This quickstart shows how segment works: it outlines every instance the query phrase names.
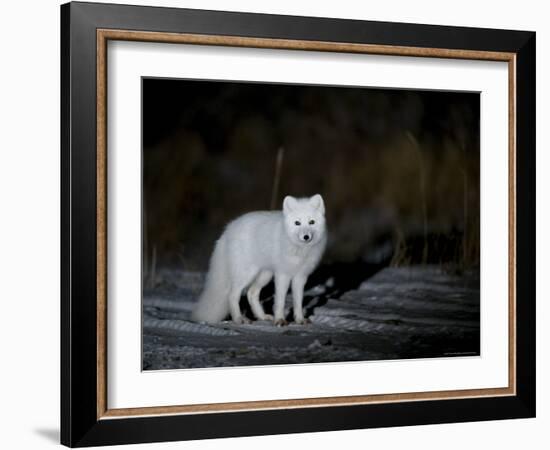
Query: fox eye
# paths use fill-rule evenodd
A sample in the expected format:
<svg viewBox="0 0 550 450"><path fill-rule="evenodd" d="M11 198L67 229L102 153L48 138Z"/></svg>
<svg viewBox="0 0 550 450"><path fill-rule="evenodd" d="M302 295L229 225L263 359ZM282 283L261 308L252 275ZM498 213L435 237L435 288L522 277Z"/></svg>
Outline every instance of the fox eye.
<svg viewBox="0 0 550 450"><path fill-rule="evenodd" d="M301 224L301 222L299 221L295 221L295 225L298 226L302 225Z"/></svg>
<svg viewBox="0 0 550 450"><path fill-rule="evenodd" d="M315 221L314 220L310 220L309 223L309 225L311 225L315 224Z"/></svg>

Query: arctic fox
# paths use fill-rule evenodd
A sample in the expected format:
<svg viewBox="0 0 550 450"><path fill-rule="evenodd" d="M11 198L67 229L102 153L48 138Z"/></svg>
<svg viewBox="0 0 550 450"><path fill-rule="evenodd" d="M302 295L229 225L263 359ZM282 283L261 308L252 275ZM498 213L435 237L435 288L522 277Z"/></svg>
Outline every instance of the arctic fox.
<svg viewBox="0 0 550 450"><path fill-rule="evenodd" d="M192 313L192 319L199 322L215 323L221 321L230 313L233 321L237 323L245 323L249 321L241 314L239 303L242 292L247 287L247 297L253 313L258 320L273 320L276 326L286 325L284 310L285 298L290 285L292 285L294 319L296 323L303 324L309 322L304 318L302 306L304 286L308 277L318 264L326 247L327 237L325 222L325 208L322 196L318 194L308 198L285 197L282 211L260 211L244 214L228 224L215 246L211 259L205 287ZM274 277L275 284L274 317L265 313L259 299L260 290Z"/></svg>

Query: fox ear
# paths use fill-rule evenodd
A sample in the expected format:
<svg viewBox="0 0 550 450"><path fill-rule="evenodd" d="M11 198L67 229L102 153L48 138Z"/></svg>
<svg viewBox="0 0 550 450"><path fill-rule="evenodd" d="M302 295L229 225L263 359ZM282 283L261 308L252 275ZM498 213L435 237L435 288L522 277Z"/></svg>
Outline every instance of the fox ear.
<svg viewBox="0 0 550 450"><path fill-rule="evenodd" d="M297 205L298 201L297 203L297 199L291 196L287 196L284 198L283 205L283 211L288 213L296 209Z"/></svg>
<svg viewBox="0 0 550 450"><path fill-rule="evenodd" d="M325 212L325 208L323 199L321 195L320 194L316 194L310 198L310 204L322 214L326 213Z"/></svg>

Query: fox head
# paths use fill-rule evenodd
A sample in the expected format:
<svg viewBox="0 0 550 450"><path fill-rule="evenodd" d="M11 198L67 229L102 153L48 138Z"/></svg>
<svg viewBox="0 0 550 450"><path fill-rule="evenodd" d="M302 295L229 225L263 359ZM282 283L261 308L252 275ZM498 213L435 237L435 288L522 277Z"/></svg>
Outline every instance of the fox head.
<svg viewBox="0 0 550 450"><path fill-rule="evenodd" d="M308 198L297 198L290 196L285 197L283 203L283 213L285 230L291 241L296 244L303 245L313 245L319 242L325 234L325 208L323 199L321 195L317 194Z"/></svg>

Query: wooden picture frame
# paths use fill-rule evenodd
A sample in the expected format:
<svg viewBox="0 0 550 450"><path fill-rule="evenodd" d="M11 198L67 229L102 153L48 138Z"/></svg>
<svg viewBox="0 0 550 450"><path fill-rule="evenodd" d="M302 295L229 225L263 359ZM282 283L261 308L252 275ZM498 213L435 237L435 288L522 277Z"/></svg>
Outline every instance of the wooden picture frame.
<svg viewBox="0 0 550 450"><path fill-rule="evenodd" d="M86 3L76 3L61 5L61 175L61 256L61 443L70 446L84 446L302 432L530 417L535 414L535 33L530 32L253 14ZM259 401L121 409L110 409L107 404L106 319L107 228L106 224L107 134L106 102L107 44L108 40L117 40L332 52L505 61L509 69L509 193L509 382L506 388Z"/></svg>

